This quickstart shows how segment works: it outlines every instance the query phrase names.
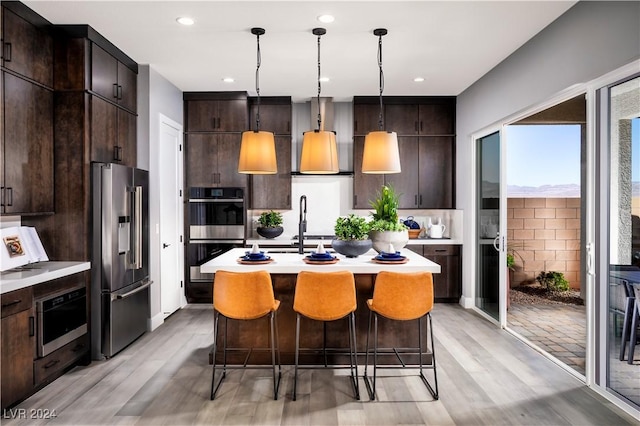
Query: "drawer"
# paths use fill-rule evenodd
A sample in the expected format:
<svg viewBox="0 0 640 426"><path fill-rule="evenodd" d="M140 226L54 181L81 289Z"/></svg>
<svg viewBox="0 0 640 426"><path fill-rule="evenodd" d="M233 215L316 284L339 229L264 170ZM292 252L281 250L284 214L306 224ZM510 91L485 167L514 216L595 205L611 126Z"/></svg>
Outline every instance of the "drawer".
<svg viewBox="0 0 640 426"><path fill-rule="evenodd" d="M2 319L6 317L31 308L33 305L33 289L31 286L3 294L0 296L1 305L0 311Z"/></svg>
<svg viewBox="0 0 640 426"><path fill-rule="evenodd" d="M428 258L430 256L437 256L456 255L460 255L460 245L424 245L424 256Z"/></svg>
<svg viewBox="0 0 640 426"><path fill-rule="evenodd" d="M36 386L55 376L90 350L89 341L89 334L87 333L64 346L43 358L37 359L34 364L35 380Z"/></svg>

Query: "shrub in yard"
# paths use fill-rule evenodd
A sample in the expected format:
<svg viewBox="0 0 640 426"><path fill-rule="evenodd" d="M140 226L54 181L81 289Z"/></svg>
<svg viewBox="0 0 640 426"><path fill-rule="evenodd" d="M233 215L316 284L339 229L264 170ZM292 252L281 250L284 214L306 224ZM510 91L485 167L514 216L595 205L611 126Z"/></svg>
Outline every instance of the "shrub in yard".
<svg viewBox="0 0 640 426"><path fill-rule="evenodd" d="M537 281L549 291L554 291L563 292L569 290L569 283L561 272L553 271L548 272L543 271L536 277L536 281Z"/></svg>

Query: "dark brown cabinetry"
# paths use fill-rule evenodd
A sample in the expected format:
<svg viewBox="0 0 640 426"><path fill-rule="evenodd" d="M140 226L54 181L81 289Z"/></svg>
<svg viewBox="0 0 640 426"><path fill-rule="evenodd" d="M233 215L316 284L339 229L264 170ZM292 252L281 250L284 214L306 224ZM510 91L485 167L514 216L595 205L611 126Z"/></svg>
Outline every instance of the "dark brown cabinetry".
<svg viewBox="0 0 640 426"><path fill-rule="evenodd" d="M115 58L95 43L91 43L91 90L98 95L110 100L131 111L136 111L136 102L137 78L136 73Z"/></svg>
<svg viewBox="0 0 640 426"><path fill-rule="evenodd" d="M382 184L391 184L401 194L399 207L403 209L445 209L454 208L455 198L455 97L390 97L384 99L385 129L398 133L398 139L402 172L398 174L380 175L363 175L361 171L364 136L371 130L376 130L379 111L379 99L374 97L355 97L354 102L354 191L354 208L368 208L368 200L373 198Z"/></svg>
<svg viewBox="0 0 640 426"><path fill-rule="evenodd" d="M434 298L438 302L458 303L462 293L461 276L461 270L462 266L461 259L461 246L457 245L408 245L405 247L442 266L440 274L433 274L434 286Z"/></svg>
<svg viewBox="0 0 640 426"><path fill-rule="evenodd" d="M54 212L53 129L53 42L49 23L18 2L2 3L2 67L0 89L2 120L0 127L0 214L22 215L50 213Z"/></svg>
<svg viewBox="0 0 640 426"><path fill-rule="evenodd" d="M260 122L261 130L275 133L276 154L278 173L273 175L250 175L249 180L249 189L250 195L249 207L255 209L291 209L291 151L292 147L291 134L291 128L292 110L290 97L268 97L261 98L260 113ZM255 121L257 109L257 98L250 98L250 109L249 122Z"/></svg>
<svg viewBox="0 0 640 426"><path fill-rule="evenodd" d="M186 128L185 129L185 146L187 187L227 186L232 187L247 187L247 175L238 173L237 166L241 144L242 132L248 129L248 109L246 92L185 92L183 96Z"/></svg>
<svg viewBox="0 0 640 426"><path fill-rule="evenodd" d="M34 386L34 379L33 362L35 350L35 321L33 305L33 295L31 287L3 294L0 298L1 304L1 347L0 351L1 377L1 404L3 408L23 399L31 393Z"/></svg>
<svg viewBox="0 0 640 426"><path fill-rule="evenodd" d="M91 96L91 127L92 131L91 146L91 160L102 162L119 162L132 167L136 166L137 155L136 150L136 116L96 96Z"/></svg>
<svg viewBox="0 0 640 426"><path fill-rule="evenodd" d="M50 213L54 211L53 170L53 91L8 73L2 72L4 103L4 126L2 152L2 213L8 214Z"/></svg>

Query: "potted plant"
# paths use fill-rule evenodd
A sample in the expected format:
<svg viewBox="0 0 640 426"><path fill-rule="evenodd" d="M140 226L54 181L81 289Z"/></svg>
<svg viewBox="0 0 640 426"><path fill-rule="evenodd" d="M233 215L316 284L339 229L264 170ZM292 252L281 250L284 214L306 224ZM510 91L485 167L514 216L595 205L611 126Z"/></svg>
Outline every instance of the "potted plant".
<svg viewBox="0 0 640 426"><path fill-rule="evenodd" d="M375 200L370 202L371 206L375 211L371 213L373 219L370 225L370 230L369 235L372 241L373 247L377 252L387 251L390 243L397 250L403 248L409 240L407 227L399 221L397 209L399 204L399 197L395 192L392 186L388 185L383 185Z"/></svg>
<svg viewBox="0 0 640 426"><path fill-rule="evenodd" d="M266 238L274 238L282 234L283 228L281 225L283 221L281 213L271 210L261 213L258 219L259 226L257 228L257 233L262 236Z"/></svg>
<svg viewBox="0 0 640 426"><path fill-rule="evenodd" d="M369 251L373 245L369 237L369 225L364 217L358 216L354 214L350 214L345 217L338 217L334 229L335 237L332 241L332 246L335 251L348 257L356 257Z"/></svg>

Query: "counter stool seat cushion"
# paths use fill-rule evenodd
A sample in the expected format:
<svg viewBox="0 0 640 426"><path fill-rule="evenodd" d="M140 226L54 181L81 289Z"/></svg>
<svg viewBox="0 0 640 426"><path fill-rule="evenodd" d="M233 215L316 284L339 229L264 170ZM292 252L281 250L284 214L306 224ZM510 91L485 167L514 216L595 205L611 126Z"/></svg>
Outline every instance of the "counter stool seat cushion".
<svg viewBox="0 0 640 426"><path fill-rule="evenodd" d="M319 321L333 321L344 317L350 313L355 311L357 306L354 275L348 271L325 272L321 273L306 271L301 271L297 278L293 309L308 318Z"/></svg>

